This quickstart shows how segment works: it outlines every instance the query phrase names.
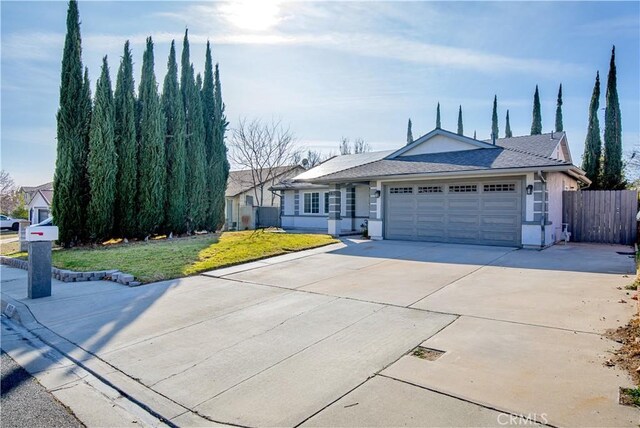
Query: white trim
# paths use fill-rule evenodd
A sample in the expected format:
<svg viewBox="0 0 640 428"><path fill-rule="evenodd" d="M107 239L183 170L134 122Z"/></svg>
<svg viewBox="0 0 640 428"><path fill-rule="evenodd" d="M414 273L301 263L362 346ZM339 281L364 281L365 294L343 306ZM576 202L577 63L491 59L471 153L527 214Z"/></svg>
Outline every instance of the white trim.
<svg viewBox="0 0 640 428"><path fill-rule="evenodd" d="M303 195L302 200L302 208L301 213L304 214L320 214L320 194L319 190L314 192L303 192L302 195ZM318 196L318 211L316 212L313 211L313 194L317 194ZM305 202L305 197L307 194L310 195L310 211L306 211Z"/></svg>
<svg viewBox="0 0 640 428"><path fill-rule="evenodd" d="M459 135L455 133L439 128L436 128L430 132L420 137L413 142L392 153L385 158L387 159L391 159L395 158L427 141L433 137L439 135L445 136L461 142L473 145L479 148L498 148L498 146L468 137Z"/></svg>

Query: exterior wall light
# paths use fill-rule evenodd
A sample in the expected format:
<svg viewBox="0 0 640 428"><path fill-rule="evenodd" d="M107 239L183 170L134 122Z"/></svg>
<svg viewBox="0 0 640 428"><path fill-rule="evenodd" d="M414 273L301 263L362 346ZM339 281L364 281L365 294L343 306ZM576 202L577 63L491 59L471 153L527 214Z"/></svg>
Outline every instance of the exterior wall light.
<svg viewBox="0 0 640 428"><path fill-rule="evenodd" d="M532 195L533 191L533 185L529 184L531 185L527 185L526 190L527 195Z"/></svg>
<svg viewBox="0 0 640 428"><path fill-rule="evenodd" d="M380 198L381 194L381 191L380 190L376 190L374 194L375 194L375 198Z"/></svg>

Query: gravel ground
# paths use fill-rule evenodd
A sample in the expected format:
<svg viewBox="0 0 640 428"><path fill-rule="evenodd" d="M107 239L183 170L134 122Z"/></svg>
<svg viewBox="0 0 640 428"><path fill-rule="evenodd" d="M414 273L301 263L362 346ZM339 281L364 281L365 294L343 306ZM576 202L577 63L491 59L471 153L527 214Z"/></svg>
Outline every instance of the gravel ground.
<svg viewBox="0 0 640 428"><path fill-rule="evenodd" d="M2 428L17 427L80 427L84 426L73 414L10 357L2 351L0 368L1 376L1 391L0 398L1 418L0 424Z"/></svg>

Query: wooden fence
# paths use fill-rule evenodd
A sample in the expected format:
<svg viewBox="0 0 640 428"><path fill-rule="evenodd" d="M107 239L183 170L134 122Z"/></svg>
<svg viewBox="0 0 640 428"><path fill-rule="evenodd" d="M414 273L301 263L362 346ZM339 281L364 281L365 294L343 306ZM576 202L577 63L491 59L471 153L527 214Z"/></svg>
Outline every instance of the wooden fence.
<svg viewBox="0 0 640 428"><path fill-rule="evenodd" d="M636 215L638 211L638 192L633 190L605 191L563 191L563 223L568 224L568 230L571 234L570 241L632 245L636 242L637 234L637 226Z"/></svg>

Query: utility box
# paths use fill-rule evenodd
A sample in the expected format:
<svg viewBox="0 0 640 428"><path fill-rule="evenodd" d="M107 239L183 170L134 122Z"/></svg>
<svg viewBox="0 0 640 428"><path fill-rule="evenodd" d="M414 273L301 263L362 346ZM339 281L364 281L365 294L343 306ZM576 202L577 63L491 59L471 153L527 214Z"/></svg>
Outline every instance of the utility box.
<svg viewBox="0 0 640 428"><path fill-rule="evenodd" d="M32 299L51 296L51 282L52 266L51 262L52 250L52 242L58 239L58 227L54 226L31 226L26 229L26 239L29 243L28 248L28 298Z"/></svg>

